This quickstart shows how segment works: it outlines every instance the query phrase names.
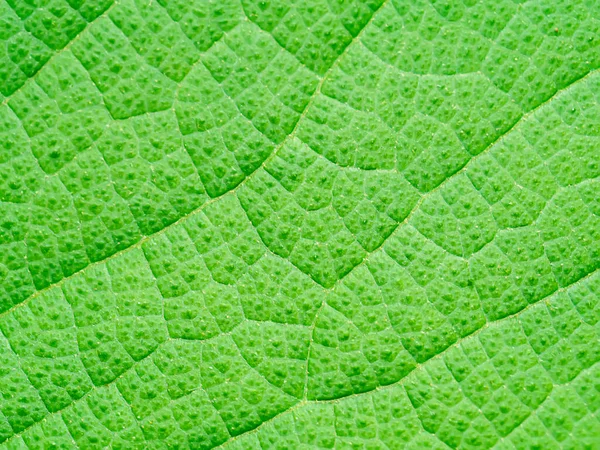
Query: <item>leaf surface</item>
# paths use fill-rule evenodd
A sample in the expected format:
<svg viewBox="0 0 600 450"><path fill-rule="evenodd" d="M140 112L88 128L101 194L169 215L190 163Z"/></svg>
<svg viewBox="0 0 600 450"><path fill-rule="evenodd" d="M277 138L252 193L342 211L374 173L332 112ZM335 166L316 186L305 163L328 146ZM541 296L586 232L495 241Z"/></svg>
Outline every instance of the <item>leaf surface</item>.
<svg viewBox="0 0 600 450"><path fill-rule="evenodd" d="M0 0L0 447L5 448L268 448L594 448L600 445L600 328L600 8L594 1L484 1L364 0L243 1L125 0L95 2Z"/></svg>

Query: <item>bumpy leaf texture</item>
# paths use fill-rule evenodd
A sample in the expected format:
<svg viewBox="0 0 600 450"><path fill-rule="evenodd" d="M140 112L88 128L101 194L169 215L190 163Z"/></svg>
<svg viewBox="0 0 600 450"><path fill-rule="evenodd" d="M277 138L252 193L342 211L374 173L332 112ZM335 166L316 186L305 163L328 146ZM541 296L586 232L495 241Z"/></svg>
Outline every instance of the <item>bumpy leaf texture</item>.
<svg viewBox="0 0 600 450"><path fill-rule="evenodd" d="M600 448L600 1L587 0L0 0L0 448L247 449Z"/></svg>

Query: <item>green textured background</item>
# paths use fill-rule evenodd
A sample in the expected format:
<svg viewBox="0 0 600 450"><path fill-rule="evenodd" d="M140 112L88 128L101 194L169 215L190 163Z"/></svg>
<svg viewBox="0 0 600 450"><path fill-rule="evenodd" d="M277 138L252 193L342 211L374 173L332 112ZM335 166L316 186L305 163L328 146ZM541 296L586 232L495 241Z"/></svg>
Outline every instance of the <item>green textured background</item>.
<svg viewBox="0 0 600 450"><path fill-rule="evenodd" d="M589 0L0 0L0 449L213 449L401 449L405 448L600 449L600 1Z"/></svg>

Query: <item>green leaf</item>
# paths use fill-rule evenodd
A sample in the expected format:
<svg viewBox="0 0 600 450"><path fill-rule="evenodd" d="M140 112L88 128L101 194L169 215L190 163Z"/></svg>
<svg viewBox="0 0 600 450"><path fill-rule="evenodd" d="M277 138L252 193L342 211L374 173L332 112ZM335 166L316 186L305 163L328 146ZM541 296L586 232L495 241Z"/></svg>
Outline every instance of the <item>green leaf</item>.
<svg viewBox="0 0 600 450"><path fill-rule="evenodd" d="M439 0L103 0L0 0L0 448L254 449L340 448L599 448L600 441L600 3L587 0L461 1Z"/></svg>

